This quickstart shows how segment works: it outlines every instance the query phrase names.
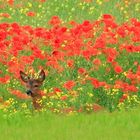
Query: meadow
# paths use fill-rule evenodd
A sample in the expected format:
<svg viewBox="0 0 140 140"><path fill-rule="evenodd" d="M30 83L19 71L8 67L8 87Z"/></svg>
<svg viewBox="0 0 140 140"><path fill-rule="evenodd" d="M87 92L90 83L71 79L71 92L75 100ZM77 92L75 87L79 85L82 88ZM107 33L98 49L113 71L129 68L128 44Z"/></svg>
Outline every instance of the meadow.
<svg viewBox="0 0 140 140"><path fill-rule="evenodd" d="M52 0L24 0L20 1L16 0L1 0L0 3L0 121L2 125L0 139L6 138L10 140L23 139L43 139L86 140L95 139L99 140L124 139L131 139L138 140L139 136L138 132L140 119L139 120L140 96L140 62L140 18L139 14L140 10L140 4L139 0ZM40 69L45 70L46 78L41 88L41 92L43 96L41 103L45 107L39 112L33 110L31 97L27 95L25 86L20 77L19 72L23 71L32 77L37 77Z"/></svg>
<svg viewBox="0 0 140 140"><path fill-rule="evenodd" d="M94 140L92 139L101 140L129 140L133 139L134 140L138 140L140 135L139 132L140 127L139 124L139 120L140 111L138 110L134 110L128 112L124 111L118 112L114 112L110 114L106 112L102 112L90 114L81 114L65 116L51 114L50 112L45 112L42 114L36 114L32 116L32 119L28 117L29 118L25 118L22 114L17 114L14 116L9 118L5 118L5 122L1 117L0 119L1 125L0 134L1 132L0 139L15 140L24 140L28 139L33 140L47 140L45 139L54 140Z"/></svg>

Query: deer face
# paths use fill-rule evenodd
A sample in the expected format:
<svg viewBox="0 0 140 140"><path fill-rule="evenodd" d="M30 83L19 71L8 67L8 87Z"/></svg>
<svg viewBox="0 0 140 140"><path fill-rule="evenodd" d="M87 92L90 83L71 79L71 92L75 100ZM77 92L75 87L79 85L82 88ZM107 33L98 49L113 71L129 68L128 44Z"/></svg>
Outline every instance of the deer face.
<svg viewBox="0 0 140 140"><path fill-rule="evenodd" d="M38 96L38 93L40 89L40 87L45 79L45 73L42 69L40 73L39 74L39 75L37 79L33 79L26 75L24 72L20 71L20 76L23 82L26 83L26 89L27 87L26 93L32 97L34 97Z"/></svg>

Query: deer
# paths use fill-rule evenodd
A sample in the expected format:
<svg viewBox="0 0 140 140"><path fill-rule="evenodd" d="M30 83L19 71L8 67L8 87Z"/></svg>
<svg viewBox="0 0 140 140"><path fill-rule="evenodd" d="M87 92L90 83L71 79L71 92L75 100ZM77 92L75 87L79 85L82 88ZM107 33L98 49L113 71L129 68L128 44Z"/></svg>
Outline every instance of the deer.
<svg viewBox="0 0 140 140"><path fill-rule="evenodd" d="M35 110L41 110L43 107L41 103L39 102L43 99L42 98L40 87L42 86L43 82L45 79L45 74L44 70L41 70L39 73L38 78L32 78L30 77L22 71L20 71L20 77L23 82L24 82L27 89L26 91L27 95L31 96L32 100L32 103Z"/></svg>

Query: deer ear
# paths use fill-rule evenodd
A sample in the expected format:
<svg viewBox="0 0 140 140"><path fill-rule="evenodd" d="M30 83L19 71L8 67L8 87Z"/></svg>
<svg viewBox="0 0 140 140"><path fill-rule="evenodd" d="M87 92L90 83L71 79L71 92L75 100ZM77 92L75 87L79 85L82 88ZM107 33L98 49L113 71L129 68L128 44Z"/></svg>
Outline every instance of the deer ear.
<svg viewBox="0 0 140 140"><path fill-rule="evenodd" d="M24 72L20 71L20 78L21 78L23 82L28 82L29 78Z"/></svg>
<svg viewBox="0 0 140 140"><path fill-rule="evenodd" d="M40 81L38 82L43 82L45 79L45 74L44 70L41 70L39 74L38 80Z"/></svg>

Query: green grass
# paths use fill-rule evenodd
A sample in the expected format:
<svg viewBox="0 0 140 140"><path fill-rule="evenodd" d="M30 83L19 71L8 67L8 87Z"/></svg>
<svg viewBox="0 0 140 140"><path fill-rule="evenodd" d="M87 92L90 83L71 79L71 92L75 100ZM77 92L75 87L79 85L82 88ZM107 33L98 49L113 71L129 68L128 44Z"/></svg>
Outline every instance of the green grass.
<svg viewBox="0 0 140 140"><path fill-rule="evenodd" d="M32 118L27 118L22 115L18 113L12 117L4 118L6 119L3 119L1 114L0 121L1 126L0 131L0 139L13 140L28 140L26 139L33 140L87 140L133 140L138 140L140 136L139 129L140 131L140 124L139 126L140 120L140 111L138 110L132 110L134 111L124 112L113 112L115 113L102 112L90 114L82 114L66 116L56 115L48 113L36 114L31 117Z"/></svg>
<svg viewBox="0 0 140 140"><path fill-rule="evenodd" d="M140 19L139 13L140 11L140 4L131 0L130 0L130 4L128 6L121 0L109 0L108 2L104 2L104 0L94 0L91 2L84 2L84 0L48 0L44 3L41 3L36 0L37 1L31 0L27 0L21 1L15 0L15 5L22 5L21 7L11 6L6 5L3 9L1 9L0 13L8 13L12 16L8 19L6 18L1 18L1 22L17 22L23 24L21 25L25 25L29 24L36 27L37 26L47 26L47 23L50 18L55 15L59 16L64 22L68 22L72 20L74 20L77 22L82 22L85 20L96 20L102 16L102 14L112 14L118 22L124 22L130 18L134 17ZM28 17L26 16L28 11L32 11L36 13L36 17ZM4 5L3 2L0 2L1 5Z"/></svg>

